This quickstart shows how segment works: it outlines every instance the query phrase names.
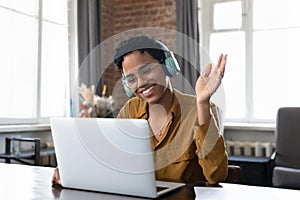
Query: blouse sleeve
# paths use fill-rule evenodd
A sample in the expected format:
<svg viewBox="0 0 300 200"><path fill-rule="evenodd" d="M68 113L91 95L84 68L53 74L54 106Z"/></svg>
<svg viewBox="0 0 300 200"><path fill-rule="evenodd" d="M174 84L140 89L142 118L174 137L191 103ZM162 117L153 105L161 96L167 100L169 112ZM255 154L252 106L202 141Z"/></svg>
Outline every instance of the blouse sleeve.
<svg viewBox="0 0 300 200"><path fill-rule="evenodd" d="M224 140L223 136L219 132L218 122L215 117L216 117L214 112L212 112L212 116L209 122L200 126L195 124L194 131L194 141L196 145L196 153L198 157L198 161L201 166L203 170L203 173L207 181L211 183L217 183L225 180L227 176L228 170L228 157L226 152Z"/></svg>

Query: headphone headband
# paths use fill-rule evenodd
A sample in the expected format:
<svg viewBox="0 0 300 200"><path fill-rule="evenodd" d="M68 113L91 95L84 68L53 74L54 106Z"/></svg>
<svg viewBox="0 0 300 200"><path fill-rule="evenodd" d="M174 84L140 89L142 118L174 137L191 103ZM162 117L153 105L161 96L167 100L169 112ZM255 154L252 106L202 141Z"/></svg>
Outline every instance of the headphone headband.
<svg viewBox="0 0 300 200"><path fill-rule="evenodd" d="M173 76L177 74L180 70L179 64L178 63L172 51L168 49L166 45L160 41L158 40L155 41L162 47L162 49L165 53L166 54L165 65L167 75L172 77Z"/></svg>
<svg viewBox="0 0 300 200"><path fill-rule="evenodd" d="M178 63L172 51L169 50L165 44L158 40L155 40L157 44L161 47L161 50L163 50L165 54L166 59L165 57L163 68L164 66L164 70L166 73L166 75L171 77L177 74L180 70L179 64ZM133 93L130 88L127 84L125 80L124 74L122 74L122 80L124 87L124 89L128 97L132 97L133 95Z"/></svg>

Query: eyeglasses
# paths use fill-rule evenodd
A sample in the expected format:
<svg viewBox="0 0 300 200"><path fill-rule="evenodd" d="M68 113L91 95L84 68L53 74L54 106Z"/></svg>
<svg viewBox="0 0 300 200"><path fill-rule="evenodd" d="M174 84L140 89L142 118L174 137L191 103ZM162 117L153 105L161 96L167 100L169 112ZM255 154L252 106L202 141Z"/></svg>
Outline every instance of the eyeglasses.
<svg viewBox="0 0 300 200"><path fill-rule="evenodd" d="M150 78L153 73L154 68L161 65L159 64L161 63L146 63L139 67L137 71L138 76L143 80L146 80ZM137 87L137 83L138 79L137 75L133 73L131 73L125 76L123 75L122 81L128 86L128 87L133 88Z"/></svg>

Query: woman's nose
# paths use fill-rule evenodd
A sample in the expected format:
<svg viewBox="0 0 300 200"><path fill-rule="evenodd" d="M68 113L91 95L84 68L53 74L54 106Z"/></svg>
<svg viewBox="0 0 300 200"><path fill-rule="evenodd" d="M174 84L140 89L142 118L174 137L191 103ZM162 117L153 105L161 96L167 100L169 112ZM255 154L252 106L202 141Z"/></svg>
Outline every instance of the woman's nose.
<svg viewBox="0 0 300 200"><path fill-rule="evenodd" d="M137 76L137 88L138 88L145 84L146 82L147 84L147 79L140 77L142 76Z"/></svg>

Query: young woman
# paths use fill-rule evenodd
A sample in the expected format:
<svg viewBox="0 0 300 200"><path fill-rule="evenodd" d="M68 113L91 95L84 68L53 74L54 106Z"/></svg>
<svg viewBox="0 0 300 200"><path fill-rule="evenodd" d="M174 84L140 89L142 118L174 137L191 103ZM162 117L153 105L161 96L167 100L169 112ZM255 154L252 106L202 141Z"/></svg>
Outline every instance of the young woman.
<svg viewBox="0 0 300 200"><path fill-rule="evenodd" d="M206 181L212 183L216 183L226 180L228 168L228 160L224 142L223 136L219 134L219 128L217 110L214 105L210 102L210 98L219 86L224 75L227 55L221 54L216 67L213 72L211 63L206 67L205 71L198 79L195 88L195 96L184 94L172 87L170 77L179 72L179 67L171 51L168 50L166 46L159 41L144 35L139 35L128 39L120 43L115 52L114 58L114 62L122 74L122 79L125 91L131 97L120 111L118 117L123 118L138 118L148 120L151 130L152 137L151 138L152 147L155 163L156 180L183 182L187 183L191 182ZM59 183L59 176L58 169L56 169L53 178L53 183Z"/></svg>

